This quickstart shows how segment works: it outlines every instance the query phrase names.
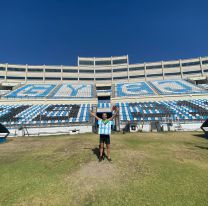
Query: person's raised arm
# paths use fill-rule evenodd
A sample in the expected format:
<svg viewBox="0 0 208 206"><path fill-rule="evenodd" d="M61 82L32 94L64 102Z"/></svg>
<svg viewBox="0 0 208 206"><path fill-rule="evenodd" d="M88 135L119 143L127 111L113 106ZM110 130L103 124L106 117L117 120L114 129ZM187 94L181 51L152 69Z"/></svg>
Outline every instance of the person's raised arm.
<svg viewBox="0 0 208 206"><path fill-rule="evenodd" d="M112 116L112 117L107 120L112 121L115 117L117 114L119 110L119 108L117 106L115 112Z"/></svg>
<svg viewBox="0 0 208 206"><path fill-rule="evenodd" d="M91 116L94 116L97 120L101 120L101 118L100 118L97 116L96 116L95 112L94 114L92 110L89 110L89 114L90 112Z"/></svg>

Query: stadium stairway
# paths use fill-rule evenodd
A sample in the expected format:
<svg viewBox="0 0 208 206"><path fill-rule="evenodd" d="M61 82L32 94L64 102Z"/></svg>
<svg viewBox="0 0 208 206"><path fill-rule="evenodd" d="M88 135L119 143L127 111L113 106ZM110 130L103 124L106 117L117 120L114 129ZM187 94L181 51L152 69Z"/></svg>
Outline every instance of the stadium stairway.
<svg viewBox="0 0 208 206"><path fill-rule="evenodd" d="M93 91L92 89L93 93L92 95L95 99L97 96L97 94L96 87L97 86L93 85Z"/></svg>
<svg viewBox="0 0 208 206"><path fill-rule="evenodd" d="M111 112L111 104L110 100L98 100L97 108L97 112L99 113L106 112Z"/></svg>
<svg viewBox="0 0 208 206"><path fill-rule="evenodd" d="M115 96L115 84L112 84L111 89L112 87L112 98L116 97Z"/></svg>

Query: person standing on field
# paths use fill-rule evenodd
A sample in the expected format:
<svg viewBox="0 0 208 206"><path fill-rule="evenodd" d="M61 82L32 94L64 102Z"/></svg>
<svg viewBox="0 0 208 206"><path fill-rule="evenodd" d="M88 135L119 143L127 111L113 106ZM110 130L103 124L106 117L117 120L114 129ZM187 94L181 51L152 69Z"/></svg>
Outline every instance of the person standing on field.
<svg viewBox="0 0 208 206"><path fill-rule="evenodd" d="M100 118L91 110L89 111L91 115L95 117L98 121L99 128L98 133L100 136L100 148L99 161L100 163L103 159L103 155L104 143L106 144L107 150L107 159L110 163L112 160L110 156L110 138L111 130L112 120L114 119L118 112L119 111L118 107L115 107L115 112L112 116L111 118L107 118L107 113L103 113L102 116L102 118Z"/></svg>

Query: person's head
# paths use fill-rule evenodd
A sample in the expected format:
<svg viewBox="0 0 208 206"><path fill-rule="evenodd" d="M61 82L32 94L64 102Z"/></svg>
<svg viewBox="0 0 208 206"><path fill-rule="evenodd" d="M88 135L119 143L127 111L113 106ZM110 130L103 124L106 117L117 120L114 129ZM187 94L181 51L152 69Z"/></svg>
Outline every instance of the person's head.
<svg viewBox="0 0 208 206"><path fill-rule="evenodd" d="M102 115L102 119L106 120L107 118L107 113L103 113Z"/></svg>

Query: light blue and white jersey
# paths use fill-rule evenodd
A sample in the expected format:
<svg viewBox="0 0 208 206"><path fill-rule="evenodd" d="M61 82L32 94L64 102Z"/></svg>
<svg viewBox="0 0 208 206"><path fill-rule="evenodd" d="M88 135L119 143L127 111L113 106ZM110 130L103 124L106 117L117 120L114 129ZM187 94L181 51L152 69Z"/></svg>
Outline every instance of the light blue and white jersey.
<svg viewBox="0 0 208 206"><path fill-rule="evenodd" d="M112 121L109 121L105 124L103 120L98 120L99 129L98 133L101 134L110 135L111 133L111 129Z"/></svg>

